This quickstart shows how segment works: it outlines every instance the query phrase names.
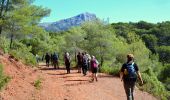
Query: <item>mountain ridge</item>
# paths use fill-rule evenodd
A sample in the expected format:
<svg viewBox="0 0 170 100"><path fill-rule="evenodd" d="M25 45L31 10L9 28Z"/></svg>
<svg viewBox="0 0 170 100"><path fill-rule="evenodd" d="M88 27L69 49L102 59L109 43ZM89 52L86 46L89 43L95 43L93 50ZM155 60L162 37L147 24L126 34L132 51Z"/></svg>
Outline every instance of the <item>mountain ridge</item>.
<svg viewBox="0 0 170 100"><path fill-rule="evenodd" d="M55 22L52 22L40 23L39 26L42 27L47 31L52 32L65 31L71 28L71 27L78 26L87 21L92 21L97 19L96 15L91 13L85 12L86 13L82 13L78 15L65 19L60 20Z"/></svg>

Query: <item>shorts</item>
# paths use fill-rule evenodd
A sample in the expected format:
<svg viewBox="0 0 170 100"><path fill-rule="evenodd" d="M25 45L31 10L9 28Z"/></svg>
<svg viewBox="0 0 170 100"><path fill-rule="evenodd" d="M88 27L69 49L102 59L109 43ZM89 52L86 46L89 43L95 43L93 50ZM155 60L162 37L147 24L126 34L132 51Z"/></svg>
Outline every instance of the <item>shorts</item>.
<svg viewBox="0 0 170 100"><path fill-rule="evenodd" d="M99 68L92 68L92 73L97 73L98 69Z"/></svg>

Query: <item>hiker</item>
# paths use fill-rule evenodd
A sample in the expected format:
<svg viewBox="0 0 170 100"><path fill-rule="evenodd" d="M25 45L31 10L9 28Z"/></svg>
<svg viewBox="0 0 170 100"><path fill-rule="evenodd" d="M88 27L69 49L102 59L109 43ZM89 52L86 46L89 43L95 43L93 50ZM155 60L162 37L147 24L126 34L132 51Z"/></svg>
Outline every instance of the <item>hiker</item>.
<svg viewBox="0 0 170 100"><path fill-rule="evenodd" d="M45 58L46 62L46 66L49 67L50 58L51 58L49 54L47 53L46 52Z"/></svg>
<svg viewBox="0 0 170 100"><path fill-rule="evenodd" d="M89 66L91 66L90 61L91 63L91 56L88 54L86 54L86 55L88 59L88 64L87 68L89 71L91 67Z"/></svg>
<svg viewBox="0 0 170 100"><path fill-rule="evenodd" d="M92 81L94 81L94 77L96 81L98 81L97 77L98 67L99 64L96 58L94 57L96 56L92 56L91 63L90 62L91 66L92 77Z"/></svg>
<svg viewBox="0 0 170 100"><path fill-rule="evenodd" d="M78 73L81 73L82 63L82 56L80 52L78 52L77 59L77 61Z"/></svg>
<svg viewBox="0 0 170 100"><path fill-rule="evenodd" d="M127 62L123 64L121 69L120 74L121 81L123 80L125 92L126 92L127 100L134 100L133 91L134 93L135 84L138 76L139 80L140 78L141 84L142 86L143 82L141 75L139 71L138 65L134 62L134 58L133 54L128 54L127 57Z"/></svg>
<svg viewBox="0 0 170 100"><path fill-rule="evenodd" d="M58 54L54 52L54 53L52 57L54 68L54 69L58 68L59 70L58 58Z"/></svg>
<svg viewBox="0 0 170 100"><path fill-rule="evenodd" d="M87 56L83 53L82 54L83 58L82 56L82 67L83 75L85 76L87 73L88 61L88 60Z"/></svg>
<svg viewBox="0 0 170 100"><path fill-rule="evenodd" d="M66 52L64 56L65 66L66 66L67 74L71 73L70 72L70 66L71 60L70 56L68 52Z"/></svg>
<svg viewBox="0 0 170 100"><path fill-rule="evenodd" d="M53 63L53 54L51 52L51 60L50 58L51 62L51 66L55 65Z"/></svg>

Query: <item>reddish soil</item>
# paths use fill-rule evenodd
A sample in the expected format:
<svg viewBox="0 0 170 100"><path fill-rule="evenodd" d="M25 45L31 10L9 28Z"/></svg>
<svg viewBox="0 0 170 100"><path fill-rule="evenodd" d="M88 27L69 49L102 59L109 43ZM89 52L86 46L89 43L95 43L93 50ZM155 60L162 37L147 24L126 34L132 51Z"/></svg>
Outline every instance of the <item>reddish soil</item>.
<svg viewBox="0 0 170 100"><path fill-rule="evenodd" d="M2 63L4 67L4 71L6 75L10 76L11 78L10 82L7 85L0 93L0 100L126 100L125 91L124 93L123 85L119 78L118 78L108 75L100 73L99 76L98 82L90 82L90 73L86 76L81 75L83 74L77 73L77 70L71 70L71 74L66 74L66 71L63 69L55 70L52 68L47 68L46 66L40 65L40 68L38 69L23 65L20 61L16 61L12 59L9 59L8 55L4 55L4 56L0 55L0 63ZM139 91L137 88L135 91L135 96L136 100L156 100L156 98L145 92ZM34 82L38 79L41 79L42 83L41 84L41 88L37 90L34 86Z"/></svg>

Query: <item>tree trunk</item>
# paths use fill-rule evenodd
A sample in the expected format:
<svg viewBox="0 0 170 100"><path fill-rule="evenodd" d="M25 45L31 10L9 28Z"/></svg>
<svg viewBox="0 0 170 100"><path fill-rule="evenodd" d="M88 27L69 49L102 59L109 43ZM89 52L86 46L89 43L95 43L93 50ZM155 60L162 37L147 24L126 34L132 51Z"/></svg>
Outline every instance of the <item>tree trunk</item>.
<svg viewBox="0 0 170 100"><path fill-rule="evenodd" d="M0 15L0 19L4 18L3 17L4 4L5 0L3 0L0 2L1 4ZM2 32L2 25L0 25L0 35Z"/></svg>
<svg viewBox="0 0 170 100"><path fill-rule="evenodd" d="M75 52L75 63L77 60L76 53L76 49Z"/></svg>
<svg viewBox="0 0 170 100"><path fill-rule="evenodd" d="M4 20L4 16L6 12L7 14L9 4L9 0L6 1L7 2L5 6L5 1L6 0L2 0L0 3L1 3L0 16L1 19ZM2 27L4 26L0 25L0 34L2 34Z"/></svg>
<svg viewBox="0 0 170 100"><path fill-rule="evenodd" d="M101 62L100 66L102 67L103 66L103 62L104 62L103 56L101 56Z"/></svg>
<svg viewBox="0 0 170 100"><path fill-rule="evenodd" d="M12 47L13 39L14 35L12 34L11 33L10 42L10 50Z"/></svg>

